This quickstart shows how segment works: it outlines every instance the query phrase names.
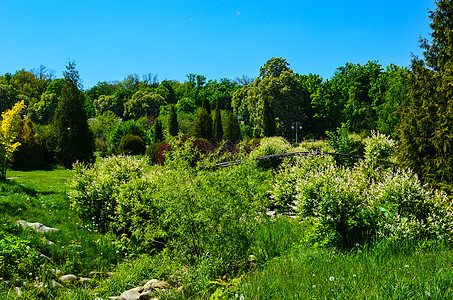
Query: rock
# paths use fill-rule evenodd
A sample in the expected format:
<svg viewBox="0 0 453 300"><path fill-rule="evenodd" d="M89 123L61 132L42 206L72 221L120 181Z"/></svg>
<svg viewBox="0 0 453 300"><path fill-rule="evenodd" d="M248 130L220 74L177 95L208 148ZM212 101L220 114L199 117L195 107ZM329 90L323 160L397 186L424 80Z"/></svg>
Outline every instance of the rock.
<svg viewBox="0 0 453 300"><path fill-rule="evenodd" d="M160 289L166 289L168 285L167 282L163 281L161 281L153 285L153 288Z"/></svg>
<svg viewBox="0 0 453 300"><path fill-rule="evenodd" d="M84 282L91 281L91 278L83 277L79 279L79 282Z"/></svg>
<svg viewBox="0 0 453 300"><path fill-rule="evenodd" d="M58 275L61 274L61 270L57 269L51 269L52 272Z"/></svg>
<svg viewBox="0 0 453 300"><path fill-rule="evenodd" d="M159 280L156 279L152 279L148 281L144 286L144 290L147 291L151 290L153 289L153 285L159 283Z"/></svg>
<svg viewBox="0 0 453 300"><path fill-rule="evenodd" d="M77 280L77 276L76 276L72 274L66 274L68 275L64 275L60 277L60 281L64 282L69 281L69 282L73 282Z"/></svg>
<svg viewBox="0 0 453 300"><path fill-rule="evenodd" d="M62 285L53 279L52 280L52 286L53 288L58 287L62 287Z"/></svg>
<svg viewBox="0 0 453 300"><path fill-rule="evenodd" d="M40 223L33 223L27 222L24 220L20 220L16 222L24 227L32 227L35 231L40 232L47 232L58 231L59 229L46 226Z"/></svg>
<svg viewBox="0 0 453 300"><path fill-rule="evenodd" d="M140 300L148 300L157 299L153 297L154 291L152 290L147 290L149 291L145 291L140 294L139 299Z"/></svg>
<svg viewBox="0 0 453 300"><path fill-rule="evenodd" d="M47 261L51 262L51 259L47 256L43 254L40 254L40 258L46 259Z"/></svg>
<svg viewBox="0 0 453 300"><path fill-rule="evenodd" d="M139 300L140 295L143 291L143 287L137 287L126 291L122 293L118 299L121 300Z"/></svg>

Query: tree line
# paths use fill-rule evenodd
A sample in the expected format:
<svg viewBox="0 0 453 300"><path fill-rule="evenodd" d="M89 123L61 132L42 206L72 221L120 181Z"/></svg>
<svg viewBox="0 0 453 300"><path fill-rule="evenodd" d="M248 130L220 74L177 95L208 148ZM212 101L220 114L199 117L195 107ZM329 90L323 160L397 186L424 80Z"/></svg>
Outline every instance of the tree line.
<svg viewBox="0 0 453 300"><path fill-rule="evenodd" d="M105 154L117 153L129 147L124 145L120 147L122 138L127 135L135 135L135 143L146 145L160 142L179 133L196 136L214 143L225 139L231 142L277 135L291 141L295 141L296 127L300 138L326 138L327 134L346 124L350 130L365 136L376 130L399 141L400 164L413 169L429 182L447 185L453 175L451 134L452 120L451 97L452 4L445 0L438 0L435 11L429 12L432 31L430 40L422 39L423 58L414 57L408 68L391 65L384 67L376 61L370 61L365 64L349 63L339 67L331 78L325 79L315 74L302 75L295 72L285 58L273 57L260 67L258 77L253 79L245 76L234 79L207 80L204 75L188 74L186 81L158 80L157 75L148 74L141 77L136 74L128 75L123 81L101 82L84 91L74 63L70 62L63 78L55 78L54 73L43 67L29 71L22 70L0 76L0 110L5 111L21 100L26 107L24 113L29 129L39 135L46 161L70 166L76 159L92 161L92 156L79 156L66 151L63 144L79 153L83 152L80 147L97 150ZM90 145L75 141L74 131L80 131L84 140L94 140ZM87 128L78 127L78 123L87 123Z"/></svg>

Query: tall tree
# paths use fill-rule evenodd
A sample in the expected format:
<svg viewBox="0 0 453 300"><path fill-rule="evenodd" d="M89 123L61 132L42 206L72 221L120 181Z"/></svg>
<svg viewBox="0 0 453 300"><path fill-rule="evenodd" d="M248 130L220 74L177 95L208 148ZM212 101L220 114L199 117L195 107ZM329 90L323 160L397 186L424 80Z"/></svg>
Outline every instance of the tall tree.
<svg viewBox="0 0 453 300"><path fill-rule="evenodd" d="M21 120L20 114L25 108L24 101L20 101L15 104L12 109L8 109L2 113L2 119L0 125L0 180L5 182L6 178L6 170L9 163L10 163L14 153L19 146L20 146L20 142L18 140L20 130Z"/></svg>
<svg viewBox="0 0 453 300"><path fill-rule="evenodd" d="M168 130L170 135L172 136L176 136L178 133L178 123L176 110L174 104L172 104L170 108L170 110L168 118Z"/></svg>
<svg viewBox="0 0 453 300"><path fill-rule="evenodd" d="M214 113L213 124L213 135L214 139L216 142L220 142L222 140L223 136L223 130L220 111L219 105L217 100Z"/></svg>
<svg viewBox="0 0 453 300"><path fill-rule="evenodd" d="M211 115L208 112L205 108L202 108L198 114L193 127L193 134L198 138L202 138L207 140L211 140L213 136L213 124Z"/></svg>
<svg viewBox="0 0 453 300"><path fill-rule="evenodd" d="M266 137L270 137L275 136L276 128L275 120L273 112L272 101L273 100L266 97L265 98L263 102L264 107L263 110L263 128L264 136Z"/></svg>
<svg viewBox="0 0 453 300"><path fill-rule="evenodd" d="M452 83L453 73L453 3L449 0L437 0L436 5L436 10L429 12L432 42L428 42L426 39L421 41L421 46L424 50L424 59L413 58L407 82L407 98L400 111L401 121L397 131L400 142L398 149L399 162L402 166L410 168L416 172L421 180L436 187L444 188L451 193L453 192L453 89Z"/></svg>
<svg viewBox="0 0 453 300"><path fill-rule="evenodd" d="M234 143L237 143L241 138L241 133L239 123L236 115L232 112L230 112L227 118L227 120L225 126L225 135L226 139Z"/></svg>
<svg viewBox="0 0 453 300"><path fill-rule="evenodd" d="M154 135L153 140L154 143L157 143L163 140L163 130L161 122L157 119L156 119L153 126Z"/></svg>
<svg viewBox="0 0 453 300"><path fill-rule="evenodd" d="M69 62L64 73L65 81L61 92L61 96L51 125L55 136L57 149L55 149L57 161L69 169L75 161L90 163L94 162L94 149L95 147L93 135L88 126L87 118L84 106L84 96L81 90L82 86L80 80L78 71L76 70L74 62Z"/></svg>

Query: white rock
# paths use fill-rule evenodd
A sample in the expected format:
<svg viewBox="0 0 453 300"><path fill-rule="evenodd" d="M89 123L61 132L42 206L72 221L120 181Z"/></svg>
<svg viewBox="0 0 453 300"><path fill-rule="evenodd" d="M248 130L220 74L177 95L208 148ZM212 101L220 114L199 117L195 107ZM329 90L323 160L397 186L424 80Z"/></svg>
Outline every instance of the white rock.
<svg viewBox="0 0 453 300"><path fill-rule="evenodd" d="M72 274L66 274L68 275L64 275L60 277L60 281L64 282L67 281L73 282L77 280L77 276L76 276Z"/></svg>
<svg viewBox="0 0 453 300"><path fill-rule="evenodd" d="M156 279L152 279L148 281L144 286L144 290L147 291L152 289L154 284L156 284L160 281Z"/></svg>
<svg viewBox="0 0 453 300"><path fill-rule="evenodd" d="M143 287L138 287L131 289L124 292L120 295L119 300L139 300L139 298L142 291L143 293Z"/></svg>

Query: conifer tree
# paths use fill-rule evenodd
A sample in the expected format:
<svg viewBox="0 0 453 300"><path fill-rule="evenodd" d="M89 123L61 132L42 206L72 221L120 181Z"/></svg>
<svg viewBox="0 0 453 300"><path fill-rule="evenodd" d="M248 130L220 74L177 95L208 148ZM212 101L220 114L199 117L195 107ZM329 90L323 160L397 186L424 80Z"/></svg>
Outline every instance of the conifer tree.
<svg viewBox="0 0 453 300"><path fill-rule="evenodd" d="M158 119L156 119L153 126L154 133L153 142L156 143L157 143L163 140L163 129L161 123Z"/></svg>
<svg viewBox="0 0 453 300"><path fill-rule="evenodd" d="M209 100L208 100L206 96L203 100L202 104L202 108L207 109L205 110L209 113L207 114L211 114L211 108Z"/></svg>
<svg viewBox="0 0 453 300"><path fill-rule="evenodd" d="M401 122L397 130L400 143L398 150L398 162L404 167L412 169L424 183L429 183L433 186L443 188L449 192L453 193L453 87L451 83L453 62L453 3L448 0L436 0L437 7L435 11L430 12L432 42L423 39L420 47L424 49L424 59L413 58L407 81L407 99L405 103L400 109Z"/></svg>
<svg viewBox="0 0 453 300"><path fill-rule="evenodd" d="M88 163L94 162L94 151L95 147L93 135L88 126L87 117L84 106L85 99L81 90L82 86L80 82L79 74L75 67L75 62L69 62L64 73L65 81L61 91L61 96L56 109L54 117L51 124L55 139L56 147L55 152L57 161L67 168L69 168L77 161Z"/></svg>
<svg viewBox="0 0 453 300"><path fill-rule="evenodd" d="M241 133L239 123L236 115L232 112L230 112L227 118L225 128L225 138L231 142L236 143L241 139Z"/></svg>
<svg viewBox="0 0 453 300"><path fill-rule="evenodd" d="M263 119L263 133L265 137L270 137L275 136L276 130L276 125L272 106L271 99L270 99L266 97L264 100Z"/></svg>
<svg viewBox="0 0 453 300"><path fill-rule="evenodd" d="M198 114L194 124L193 131L194 136L198 138L202 138L207 140L211 140L213 137L213 124L211 115L208 113L207 109L203 107Z"/></svg>
<svg viewBox="0 0 453 300"><path fill-rule="evenodd" d="M168 120L168 130L170 135L172 136L176 136L178 133L178 125L176 109L175 110L175 105L173 104L170 109Z"/></svg>
<svg viewBox="0 0 453 300"><path fill-rule="evenodd" d="M214 113L213 124L213 129L214 141L219 142L222 140L223 136L223 131L221 118L220 109L217 100Z"/></svg>

